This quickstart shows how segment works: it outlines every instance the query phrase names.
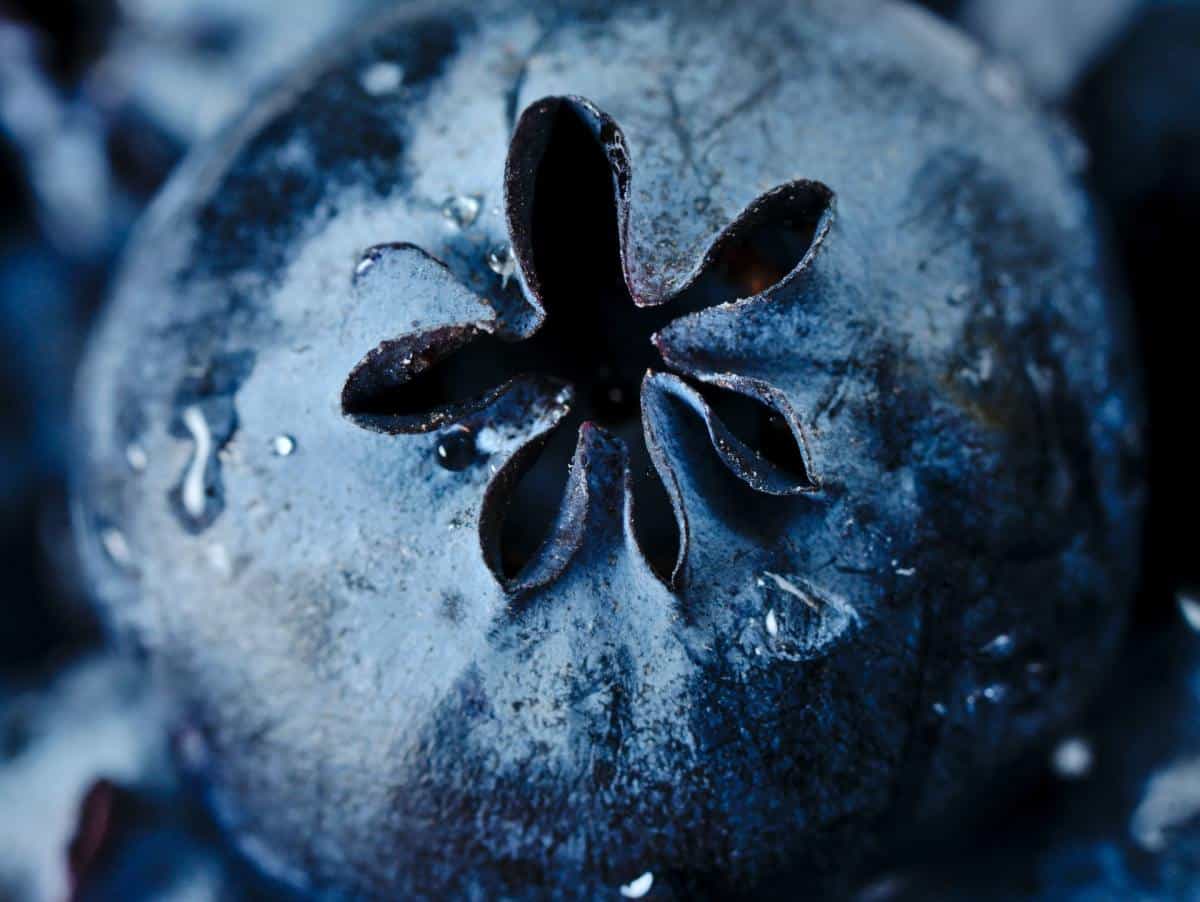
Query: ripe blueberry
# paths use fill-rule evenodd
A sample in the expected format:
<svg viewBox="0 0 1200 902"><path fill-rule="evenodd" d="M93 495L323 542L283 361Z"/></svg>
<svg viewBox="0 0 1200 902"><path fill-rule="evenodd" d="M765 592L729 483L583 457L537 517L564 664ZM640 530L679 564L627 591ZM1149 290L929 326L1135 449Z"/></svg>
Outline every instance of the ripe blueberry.
<svg viewBox="0 0 1200 902"><path fill-rule="evenodd" d="M139 635L212 745L210 780L233 830L280 871L322 889L381 895L569 896L767 893L793 884L835 890L893 830L947 807L1081 702L1118 633L1137 537L1139 411L1119 316L1098 277L1090 213L1044 121L1015 97L996 98L977 50L924 14L895 4L755 2L709 8L681 3L533 13L500 3L402 15L285 86L179 174L146 224L83 377L79 526L98 591L116 618ZM393 91L364 91L363 72L398 66ZM294 436L298 454L272 455L276 435ZM145 469L129 472L129 445L145 450ZM445 443L472 434L473 455ZM114 530L126 554L105 554Z"/></svg>

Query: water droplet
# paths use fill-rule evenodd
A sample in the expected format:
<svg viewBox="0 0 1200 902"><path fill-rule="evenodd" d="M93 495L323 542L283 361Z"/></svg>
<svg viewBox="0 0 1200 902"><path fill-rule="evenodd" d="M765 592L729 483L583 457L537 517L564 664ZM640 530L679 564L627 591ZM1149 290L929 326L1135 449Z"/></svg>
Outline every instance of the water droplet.
<svg viewBox="0 0 1200 902"><path fill-rule="evenodd" d="M211 430L200 407L192 406L182 411L182 421L193 439L194 451L183 480L180 497L184 511L192 518L198 520L204 517L207 505L206 476L209 460L214 450Z"/></svg>
<svg viewBox="0 0 1200 902"><path fill-rule="evenodd" d="M654 879L652 872L647 871L629 883L621 886L619 890L621 897L628 899L640 899L646 896L652 888Z"/></svg>
<svg viewBox="0 0 1200 902"><path fill-rule="evenodd" d="M122 567L129 567L132 562L132 554L127 541L123 533L114 527L107 527L101 531L99 536L101 544L109 558L116 564Z"/></svg>
<svg viewBox="0 0 1200 902"><path fill-rule="evenodd" d="M932 705L932 710L939 718L944 717L947 713L947 706L943 703L937 702Z"/></svg>
<svg viewBox="0 0 1200 902"><path fill-rule="evenodd" d="M203 770L209 759L209 751L207 742L200 730L190 726L184 726L174 738L174 743L179 759L187 770L198 772Z"/></svg>
<svg viewBox="0 0 1200 902"><path fill-rule="evenodd" d="M1091 771L1094 761L1094 754L1091 744L1086 740L1080 737L1071 737L1060 742L1053 751L1051 761L1054 772L1062 779L1077 780L1087 776Z"/></svg>
<svg viewBox="0 0 1200 902"><path fill-rule="evenodd" d="M131 470L136 473L141 473L145 471L148 465L148 457L144 449L140 445L134 444L130 444L126 449L125 455L127 463Z"/></svg>
<svg viewBox="0 0 1200 902"><path fill-rule="evenodd" d="M1200 758L1182 758L1153 773L1146 783L1142 798L1134 812L1130 824L1130 832L1139 845L1147 851L1157 853L1164 851L1179 828L1194 821L1200 813Z"/></svg>
<svg viewBox="0 0 1200 902"><path fill-rule="evenodd" d="M1196 632L1200 632L1200 600L1188 593L1180 593L1177 599L1180 610L1188 626Z"/></svg>
<svg viewBox="0 0 1200 902"><path fill-rule="evenodd" d="M291 436L284 433L273 438L271 442L272 453L280 457L287 457L293 454L296 449L296 444L295 439Z"/></svg>
<svg viewBox="0 0 1200 902"><path fill-rule="evenodd" d="M994 61L989 61L983 66L982 77L984 90L994 99L1003 106L1008 107L1015 106L1022 96L1022 85L1019 73L1011 66L1005 63Z"/></svg>
<svg viewBox="0 0 1200 902"><path fill-rule="evenodd" d="M764 576L770 579L777 588L797 598L814 611L819 613L821 609L819 604L811 597L810 593L806 592L792 581L780 575L764 570ZM765 582L760 577L758 583L760 587L765 586Z"/></svg>
<svg viewBox="0 0 1200 902"><path fill-rule="evenodd" d="M441 211L445 219L459 229L467 228L475 222L481 209L482 200L479 196L465 195L458 195L447 198L443 203Z"/></svg>
<svg viewBox="0 0 1200 902"><path fill-rule="evenodd" d="M463 471L474 462L477 454L475 434L467 427L459 425L452 428L440 436L436 449L437 462L444 468L451 471Z"/></svg>
<svg viewBox="0 0 1200 902"><path fill-rule="evenodd" d="M233 563L228 551L222 544L209 545L205 552L207 560L212 569L225 579L229 579L233 574Z"/></svg>
<svg viewBox="0 0 1200 902"><path fill-rule="evenodd" d="M379 258L379 253L371 251L365 254L360 260L356 267L355 272L355 276L361 276L368 272L377 262Z"/></svg>
<svg viewBox="0 0 1200 902"><path fill-rule="evenodd" d="M996 658L1004 658L1009 656L1012 652L1014 648L1014 642L1011 636L1007 634L1001 634L996 637L985 645L981 649L984 654Z"/></svg>
<svg viewBox="0 0 1200 902"><path fill-rule="evenodd" d="M901 874L889 874L862 888L855 897L855 902L890 902L900 898L909 885L911 879Z"/></svg>
<svg viewBox="0 0 1200 902"><path fill-rule="evenodd" d="M1091 163L1091 154L1086 144L1076 135L1074 131L1070 130L1070 137L1064 141L1063 150L1066 165L1073 174L1080 175L1087 171Z"/></svg>
<svg viewBox="0 0 1200 902"><path fill-rule="evenodd" d="M1065 119L1057 118L1050 123L1051 134L1056 147L1064 164L1073 175L1081 175L1089 168L1091 161L1091 154L1089 149L1072 126Z"/></svg>
<svg viewBox="0 0 1200 902"><path fill-rule="evenodd" d="M896 575L907 578L914 576L917 572L915 568L910 567L906 568L896 567L894 571Z"/></svg>
<svg viewBox="0 0 1200 902"><path fill-rule="evenodd" d="M379 96L396 91L403 83L404 71L402 67L394 62L380 61L369 66L362 72L360 81L363 88L367 93L373 96Z"/></svg>
<svg viewBox="0 0 1200 902"><path fill-rule="evenodd" d="M982 694L989 702L996 703L1000 703L1007 697L1008 691L1007 687L1001 684L993 684L984 688Z"/></svg>
<svg viewBox="0 0 1200 902"><path fill-rule="evenodd" d="M486 260L489 267L492 271L501 277L502 287L506 287L510 277L514 274L516 267L516 260L510 245L502 244L494 247L488 252Z"/></svg>
<svg viewBox="0 0 1200 902"><path fill-rule="evenodd" d="M767 633L772 637L778 636L779 628L777 617L774 609L769 609L766 615L764 622Z"/></svg>
<svg viewBox="0 0 1200 902"><path fill-rule="evenodd" d="M985 348L980 353L976 370L978 381L983 384L991 380L995 364L994 357L991 349Z"/></svg>

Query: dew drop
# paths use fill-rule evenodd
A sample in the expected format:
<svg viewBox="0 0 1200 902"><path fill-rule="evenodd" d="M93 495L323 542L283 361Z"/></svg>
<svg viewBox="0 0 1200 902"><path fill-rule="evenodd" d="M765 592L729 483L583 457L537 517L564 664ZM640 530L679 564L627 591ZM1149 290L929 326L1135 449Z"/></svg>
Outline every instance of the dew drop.
<svg viewBox="0 0 1200 902"><path fill-rule="evenodd" d="M279 457L287 457L293 454L296 449L296 443L294 437L284 434L274 437L271 441L271 449L273 454Z"/></svg>
<svg viewBox="0 0 1200 902"><path fill-rule="evenodd" d="M1084 174L1091 165L1091 154L1087 146L1073 127L1065 119L1055 118L1049 125L1052 139L1062 161L1071 174L1077 176Z"/></svg>
<svg viewBox="0 0 1200 902"><path fill-rule="evenodd" d="M403 81L404 71L402 67L392 62L380 61L369 66L361 73L361 84L364 90L372 96L380 96L394 92L400 87Z"/></svg>
<svg viewBox="0 0 1200 902"><path fill-rule="evenodd" d="M1000 703L1007 697L1008 691L1007 687L1001 684L993 684L984 688L982 693L985 699L993 703Z"/></svg>
<svg viewBox="0 0 1200 902"><path fill-rule="evenodd" d="M362 276L368 272L377 262L379 258L377 253L368 252L360 260L356 267L355 272L356 276Z"/></svg>
<svg viewBox="0 0 1200 902"><path fill-rule="evenodd" d="M1051 761L1054 772L1061 778L1069 780L1078 780L1084 778L1091 772L1094 761L1094 755L1091 743L1080 737L1071 737L1060 742L1053 751Z"/></svg>
<svg viewBox="0 0 1200 902"><path fill-rule="evenodd" d="M628 899L640 899L646 896L652 888L654 880L652 872L647 871L629 883L621 886L619 890L621 897Z"/></svg>
<svg viewBox="0 0 1200 902"><path fill-rule="evenodd" d="M1007 634L1001 634L996 637L986 644L981 650L984 654L994 658L1006 658L1011 654L1014 648L1014 642L1011 636Z"/></svg>
<svg viewBox="0 0 1200 902"><path fill-rule="evenodd" d="M1181 593L1177 599L1181 614L1188 626L1196 632L1200 632L1200 600L1193 595L1186 593Z"/></svg>
<svg viewBox="0 0 1200 902"><path fill-rule="evenodd" d="M1065 162L1068 168L1073 174L1080 175L1087 171L1091 163L1091 154L1086 144L1068 127L1067 135L1063 141L1063 153Z"/></svg>
<svg viewBox="0 0 1200 902"><path fill-rule="evenodd" d="M502 287L506 287L509 280L516 270L516 260L510 245L503 244L493 247L488 253L486 259L487 264L492 271L501 277Z"/></svg>
<svg viewBox="0 0 1200 902"><path fill-rule="evenodd" d="M1005 107L1015 106L1020 99L1022 92L1022 86L1020 76L1013 67L1005 63L990 61L984 65L982 72L982 79L984 90L995 100Z"/></svg>
<svg viewBox="0 0 1200 902"><path fill-rule="evenodd" d="M135 444L131 444L126 449L125 455L127 464L134 473L141 473L145 471L148 465L148 456L144 449L139 445Z"/></svg>
<svg viewBox="0 0 1200 902"><path fill-rule="evenodd" d="M476 460L477 452L475 435L466 426L454 426L440 436L436 448L436 454L439 465L450 471L461 471L466 469Z"/></svg>
<svg viewBox="0 0 1200 902"><path fill-rule="evenodd" d="M224 545L216 544L208 546L205 553L208 563L217 574L226 579L232 578L233 572L233 563L229 553Z"/></svg>
<svg viewBox="0 0 1200 902"><path fill-rule="evenodd" d="M776 637L779 631L779 627L777 617L774 609L769 609L766 615L764 622L767 633L772 637Z"/></svg>
<svg viewBox="0 0 1200 902"><path fill-rule="evenodd" d="M192 518L198 520L204 517L207 505L206 476L209 460L213 452L213 441L211 429L201 409L192 405L182 412L182 422L191 435L194 443L194 451L183 480L180 497L184 511Z"/></svg>
<svg viewBox="0 0 1200 902"><path fill-rule="evenodd" d="M209 759L209 752L208 745L202 733L193 726L185 726L173 740L180 760L187 769L194 772L199 772L203 770Z"/></svg>
<svg viewBox="0 0 1200 902"><path fill-rule="evenodd" d="M101 531L99 536L101 544L109 558L116 564L122 567L129 567L132 561L132 554L127 541L123 533L114 527L107 527Z"/></svg>
<svg viewBox="0 0 1200 902"><path fill-rule="evenodd" d="M444 218L455 227L461 229L467 228L475 222L481 210L482 200L479 196L465 195L456 195L448 198L442 203L441 211Z"/></svg>
<svg viewBox="0 0 1200 902"><path fill-rule="evenodd" d="M935 715L936 715L940 718L946 716L948 710L946 704L939 702L937 702L932 705L932 709Z"/></svg>

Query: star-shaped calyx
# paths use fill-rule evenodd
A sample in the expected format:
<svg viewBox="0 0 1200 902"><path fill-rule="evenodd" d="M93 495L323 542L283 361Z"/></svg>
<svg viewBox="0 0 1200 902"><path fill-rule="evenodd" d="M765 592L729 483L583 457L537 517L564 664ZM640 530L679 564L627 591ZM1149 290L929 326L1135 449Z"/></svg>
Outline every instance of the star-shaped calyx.
<svg viewBox="0 0 1200 902"><path fill-rule="evenodd" d="M476 296L436 259L409 243L369 249L355 275L361 286L377 279L391 286L400 272L406 291L436 294L439 324L383 341L353 368L342 391L343 412L360 427L392 435L440 432L436 453L446 469L463 470L483 460L497 434L516 435L515 450L490 476L480 510L479 531L484 558L498 581L514 595L548 584L568 567L581 541L582 520L596 491L624 493L638 504L632 528L638 545L667 583L678 584L692 539L677 467L684 465L670 453L668 402L682 402L702 418L715 451L728 468L754 489L778 496L813 492L819 487L801 423L786 394L765 381L727 371L725 354L708 359L693 339L707 309L720 306L735 325L724 343L737 342L738 307L772 301L783 288L804 275L832 223L834 194L821 183L797 179L761 195L712 241L692 276L668 299L645 296L628 276L630 154L615 121L582 97L550 97L528 106L515 127L504 172L506 218L512 245L485 261L520 298L515 314ZM626 464L607 482L589 472L592 444L623 447Z"/></svg>

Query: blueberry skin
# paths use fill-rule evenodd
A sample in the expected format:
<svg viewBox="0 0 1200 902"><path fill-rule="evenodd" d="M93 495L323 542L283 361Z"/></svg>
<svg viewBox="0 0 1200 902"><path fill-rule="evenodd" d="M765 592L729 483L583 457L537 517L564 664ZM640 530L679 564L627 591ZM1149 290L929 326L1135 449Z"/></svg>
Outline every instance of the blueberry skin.
<svg viewBox="0 0 1200 902"><path fill-rule="evenodd" d="M1140 504L1140 410L1121 310L1101 281L1090 211L1063 154L1061 128L1032 112L967 41L923 13L892 3L546 5L535 10L498 3L405 12L292 76L180 170L143 222L80 379L76 523L94 589L116 625L147 647L187 718L209 738L212 785L229 828L271 869L318 892L390 897L612 897L641 874L654 874L649 897L837 891L892 836L945 809L1079 705L1111 657L1135 567ZM585 427L566 498L579 543L553 580L522 595L506 592L480 550L481 506L493 474L558 416L543 396L505 409L484 463L456 471L438 465L437 433L396 437L362 430L342 414L345 377L382 339L479 318L478 295L517 331L529 308L516 279L499 278L487 255L509 241L502 176L513 125L530 103L562 94L586 97L619 126L630 155L623 248L626 282L644 303L666 302L699 272L712 239L772 186L814 179L836 192L836 219L802 277L732 307L713 307L663 331L661 368L701 380L726 371L771 383L799 413L819 490L796 498L761 495L725 467L686 394L648 388L641 399L687 523L687 554L670 586L650 569L631 534L620 441ZM404 241L445 262L450 274L413 265L354 285L353 268L367 247ZM482 197L478 219L459 229L441 213L446 196ZM379 62L401 66L401 82L379 77Z"/></svg>

